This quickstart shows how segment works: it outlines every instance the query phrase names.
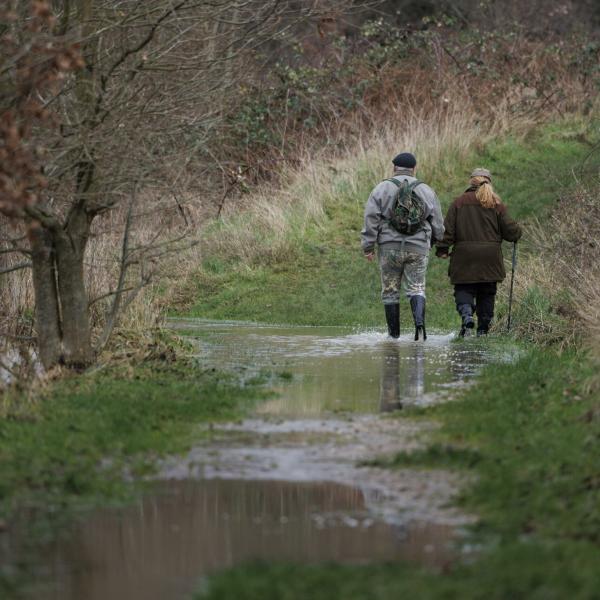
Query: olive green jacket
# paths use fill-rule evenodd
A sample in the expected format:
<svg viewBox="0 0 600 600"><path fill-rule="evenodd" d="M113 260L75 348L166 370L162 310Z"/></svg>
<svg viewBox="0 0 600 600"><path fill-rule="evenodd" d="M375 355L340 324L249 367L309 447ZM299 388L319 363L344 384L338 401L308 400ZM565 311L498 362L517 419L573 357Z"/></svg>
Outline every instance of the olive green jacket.
<svg viewBox="0 0 600 600"><path fill-rule="evenodd" d="M501 282L506 275L501 245L503 240L514 242L520 239L522 232L521 228L508 214L506 206L501 203L494 208L483 208L476 197L475 190L471 188L454 200L449 208L444 221L445 233L442 241L437 243L437 256L450 253L449 275L452 284L488 282Z"/></svg>

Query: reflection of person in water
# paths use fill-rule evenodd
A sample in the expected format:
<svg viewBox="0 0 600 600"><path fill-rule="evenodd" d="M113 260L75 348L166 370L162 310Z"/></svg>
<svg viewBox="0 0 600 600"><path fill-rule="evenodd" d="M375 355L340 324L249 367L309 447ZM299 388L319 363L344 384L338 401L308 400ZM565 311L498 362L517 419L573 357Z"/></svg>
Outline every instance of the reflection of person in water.
<svg viewBox="0 0 600 600"><path fill-rule="evenodd" d="M425 364L424 346L416 344L402 347L396 344L385 344L382 359L382 367L380 383L380 412L389 412L401 409L403 405L403 401L412 399L422 396L424 392ZM402 349L402 360L400 355Z"/></svg>
<svg viewBox="0 0 600 600"><path fill-rule="evenodd" d="M400 349L397 344L385 344L382 359L382 366L380 382L380 412L390 412L402 408L400 383L399 373Z"/></svg>

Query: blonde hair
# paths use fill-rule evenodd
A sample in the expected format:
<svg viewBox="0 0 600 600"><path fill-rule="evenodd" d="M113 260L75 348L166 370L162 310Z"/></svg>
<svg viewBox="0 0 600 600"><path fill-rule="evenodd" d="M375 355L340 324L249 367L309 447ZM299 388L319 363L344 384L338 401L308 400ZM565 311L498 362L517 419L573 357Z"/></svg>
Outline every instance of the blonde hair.
<svg viewBox="0 0 600 600"><path fill-rule="evenodd" d="M481 205L485 208L495 208L499 205L501 201L498 195L494 191L490 181L487 177L481 176L471 177L470 182L471 186L476 187L476 196Z"/></svg>

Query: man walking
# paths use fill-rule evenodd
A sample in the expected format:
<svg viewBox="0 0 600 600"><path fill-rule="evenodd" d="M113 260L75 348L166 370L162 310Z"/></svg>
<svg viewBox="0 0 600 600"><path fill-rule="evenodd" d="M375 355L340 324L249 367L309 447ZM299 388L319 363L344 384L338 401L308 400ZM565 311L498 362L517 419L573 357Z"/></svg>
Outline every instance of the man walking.
<svg viewBox="0 0 600 600"><path fill-rule="evenodd" d="M400 289L403 282L406 295L410 301L415 327L415 340L419 340L419 333L426 340L425 315L425 285L429 251L434 242L443 238L444 232L443 219L439 201L435 193L429 186L415 178L416 160L412 153L401 153L393 159L394 170L392 178L380 182L372 191L366 204L364 227L361 233L361 246L368 261L374 260L377 245L382 285L382 296L389 335L397 339L400 335L399 310Z"/></svg>

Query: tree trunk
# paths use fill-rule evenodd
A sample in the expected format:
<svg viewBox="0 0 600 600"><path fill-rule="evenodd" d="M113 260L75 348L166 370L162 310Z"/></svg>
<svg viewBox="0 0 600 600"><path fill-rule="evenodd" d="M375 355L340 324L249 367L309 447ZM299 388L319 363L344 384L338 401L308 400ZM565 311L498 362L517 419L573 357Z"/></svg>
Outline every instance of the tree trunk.
<svg viewBox="0 0 600 600"><path fill-rule="evenodd" d="M48 369L62 362L62 349L59 305L57 294L53 244L50 232L39 226L30 228L29 236L32 253L32 269L35 298L35 315L39 352L41 361L44 367Z"/></svg>
<svg viewBox="0 0 600 600"><path fill-rule="evenodd" d="M85 245L81 249L77 243L73 244L69 237L65 235L60 235L55 243L58 290L62 317L62 334L63 360L66 365L73 368L84 368L90 365L93 360L93 355L88 308L88 299L84 283L84 267L83 262Z"/></svg>
<svg viewBox="0 0 600 600"><path fill-rule="evenodd" d="M89 230L89 220L86 214L82 211L69 221L69 227L65 229L51 230L40 225L31 228L30 235L32 254L33 278L35 297L35 312L40 358L44 367L48 369L59 364L63 364L71 368L80 369L90 365L94 357L91 341L91 333L88 309L88 299L84 282L84 256ZM68 228L73 230L69 235Z"/></svg>

